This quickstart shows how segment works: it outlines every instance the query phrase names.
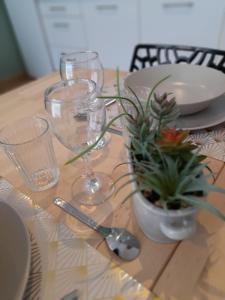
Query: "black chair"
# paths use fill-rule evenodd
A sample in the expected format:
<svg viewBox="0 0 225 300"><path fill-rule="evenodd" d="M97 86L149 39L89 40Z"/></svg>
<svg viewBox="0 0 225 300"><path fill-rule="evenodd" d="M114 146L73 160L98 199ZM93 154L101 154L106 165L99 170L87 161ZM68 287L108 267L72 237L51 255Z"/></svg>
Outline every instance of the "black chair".
<svg viewBox="0 0 225 300"><path fill-rule="evenodd" d="M161 64L174 64L183 63L200 65L204 65L221 71L225 74L225 51L221 50L201 47L189 46L174 45L158 44L140 44L135 47L130 68L130 72L131 72L148 67Z"/></svg>

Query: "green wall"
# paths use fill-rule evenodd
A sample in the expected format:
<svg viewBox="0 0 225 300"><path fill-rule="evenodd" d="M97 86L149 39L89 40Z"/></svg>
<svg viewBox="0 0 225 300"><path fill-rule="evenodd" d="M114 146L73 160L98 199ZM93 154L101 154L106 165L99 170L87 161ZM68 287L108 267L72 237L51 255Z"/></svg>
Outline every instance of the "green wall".
<svg viewBox="0 0 225 300"><path fill-rule="evenodd" d="M24 67L23 63L17 44L13 31L11 26L3 0L0 0L0 80L3 79L7 79L16 75L24 72Z"/></svg>

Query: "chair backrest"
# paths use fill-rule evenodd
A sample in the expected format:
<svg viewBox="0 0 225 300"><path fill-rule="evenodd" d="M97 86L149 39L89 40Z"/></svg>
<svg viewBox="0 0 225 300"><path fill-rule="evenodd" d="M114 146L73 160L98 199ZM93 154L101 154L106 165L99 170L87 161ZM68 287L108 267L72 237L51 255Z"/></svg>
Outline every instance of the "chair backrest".
<svg viewBox="0 0 225 300"><path fill-rule="evenodd" d="M130 72L152 66L162 64L175 64L182 63L202 65L216 69L221 71L225 74L225 51L216 49L205 48L201 47L189 46L174 45L158 44L140 44L135 47L131 64L130 68Z"/></svg>

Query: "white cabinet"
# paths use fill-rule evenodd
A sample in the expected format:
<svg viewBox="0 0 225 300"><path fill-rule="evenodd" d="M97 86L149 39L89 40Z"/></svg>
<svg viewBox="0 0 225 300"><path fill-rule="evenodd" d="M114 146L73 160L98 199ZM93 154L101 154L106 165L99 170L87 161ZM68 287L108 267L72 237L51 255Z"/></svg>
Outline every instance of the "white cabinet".
<svg viewBox="0 0 225 300"><path fill-rule="evenodd" d="M202 0L140 0L141 30L141 41L144 43L160 43L202 46L216 48L219 46L220 32L224 15L225 1L223 0L210 1Z"/></svg>
<svg viewBox="0 0 225 300"><path fill-rule="evenodd" d="M65 52L75 51L76 50L87 49L87 40L83 18L79 0L65 0L61 1L47 0L39 0L38 5L40 16L40 20L44 30L44 34L46 35L46 41L48 45L51 55L54 67L54 69L58 69L59 65L59 61L60 53Z"/></svg>
<svg viewBox="0 0 225 300"><path fill-rule="evenodd" d="M84 0L81 2L84 18L85 28L87 33L88 47L98 51L104 67L114 68L118 67L124 70L128 70L130 63L134 47L139 42L138 17L139 1L137 0L95 0Z"/></svg>
<svg viewBox="0 0 225 300"><path fill-rule="evenodd" d="M139 42L138 29L138 0L60 0L39 0L39 7L40 15L46 36L46 38L53 60L55 69L58 68L60 52L68 52L72 50L80 50L89 49L98 51L104 67L109 68L114 68L118 66L120 69L127 70L129 69L132 53L135 45Z"/></svg>
<svg viewBox="0 0 225 300"><path fill-rule="evenodd" d="M116 68L117 66L122 70L128 70L135 45L139 43L157 43L190 45L225 49L225 0L101 0L4 0L16 34L23 56L29 74L38 77L59 68L59 56L61 52L66 52L89 49L98 51L104 67Z"/></svg>

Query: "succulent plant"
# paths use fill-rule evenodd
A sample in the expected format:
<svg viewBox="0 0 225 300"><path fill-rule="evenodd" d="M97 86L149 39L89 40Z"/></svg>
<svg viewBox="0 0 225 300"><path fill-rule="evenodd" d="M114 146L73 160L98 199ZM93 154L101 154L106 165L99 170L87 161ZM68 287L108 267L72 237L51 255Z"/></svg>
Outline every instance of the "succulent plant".
<svg viewBox="0 0 225 300"><path fill-rule="evenodd" d="M208 178L213 175L207 164L203 161L205 157L199 154L199 150L196 145L186 139L188 135L188 131L183 130L173 127L173 123L179 115L179 110L176 104L175 98L170 94L166 93L159 95L155 92L159 84L168 78L163 79L154 86L145 102L141 102L135 92L129 87L129 92L130 96L122 96L119 87L119 76L117 76L118 95L110 97L100 97L103 98L111 98L115 99L119 102L122 112L111 121L109 123L99 138L94 144L67 163L71 162L83 155L95 146L115 120L122 117L126 119L127 129L130 141L128 146L130 161L133 171L124 174L115 181L118 182L126 177L129 179L118 188L118 192L125 186L133 181L137 182L137 189L132 192L127 198L137 192L141 192L150 202L159 207L166 209L178 209L189 206L193 206L205 209L222 219L225 220L225 216L216 208L206 201L205 197L210 190L225 193L225 191L209 183ZM132 106L134 114L127 109L127 105ZM207 176L202 172L207 171Z"/></svg>

